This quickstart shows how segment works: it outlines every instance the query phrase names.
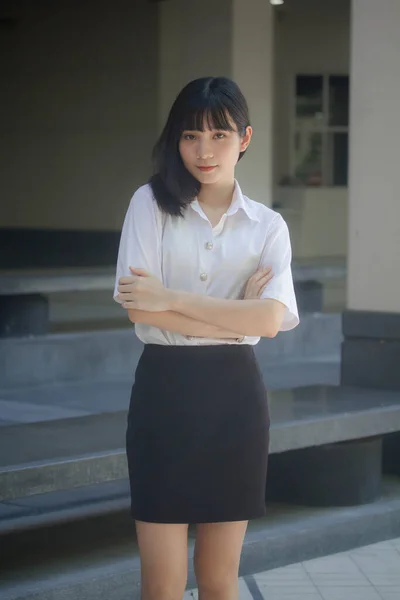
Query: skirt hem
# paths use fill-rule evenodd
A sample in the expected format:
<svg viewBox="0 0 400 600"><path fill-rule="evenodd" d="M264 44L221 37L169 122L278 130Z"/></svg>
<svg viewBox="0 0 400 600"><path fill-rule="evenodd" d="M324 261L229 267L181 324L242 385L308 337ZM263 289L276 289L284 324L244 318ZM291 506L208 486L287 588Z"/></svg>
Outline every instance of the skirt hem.
<svg viewBox="0 0 400 600"><path fill-rule="evenodd" d="M133 520L146 523L169 524L187 524L191 525L200 524L217 523L249 521L265 517L267 513L266 509L254 513L248 514L245 516L241 516L237 515L233 516L208 518L184 519L181 516L178 520L174 519L169 519L151 518L147 515L139 515L131 511L131 516Z"/></svg>

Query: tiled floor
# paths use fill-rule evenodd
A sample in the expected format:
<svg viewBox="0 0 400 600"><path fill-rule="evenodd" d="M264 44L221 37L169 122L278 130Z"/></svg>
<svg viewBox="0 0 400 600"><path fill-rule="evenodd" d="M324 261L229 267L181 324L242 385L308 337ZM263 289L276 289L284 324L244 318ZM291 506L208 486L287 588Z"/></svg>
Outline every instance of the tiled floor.
<svg viewBox="0 0 400 600"><path fill-rule="evenodd" d="M240 600L400 600L400 538L344 552L256 574L240 579ZM197 600L197 591L186 592L185 600Z"/></svg>

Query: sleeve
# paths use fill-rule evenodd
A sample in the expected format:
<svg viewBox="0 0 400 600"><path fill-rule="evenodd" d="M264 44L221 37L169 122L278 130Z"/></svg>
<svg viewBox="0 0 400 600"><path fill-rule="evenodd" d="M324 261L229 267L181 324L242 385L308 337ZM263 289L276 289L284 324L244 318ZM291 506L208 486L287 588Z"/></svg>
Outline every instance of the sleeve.
<svg viewBox="0 0 400 600"><path fill-rule="evenodd" d="M116 274L113 299L120 304L118 297L118 282L121 277L131 275L130 266L144 269L162 280L161 257L161 234L159 210L148 186L144 186L136 191L131 200L124 221L120 239L116 270Z"/></svg>
<svg viewBox="0 0 400 600"><path fill-rule="evenodd" d="M270 232L268 233L266 243L261 258L260 265L263 269L272 265L273 277L267 285L261 296L262 300L268 298L277 300L283 303L286 307L284 318L281 327L280 331L287 331L296 327L299 323L299 317L293 282L291 267L292 253L289 232L287 225L279 213L272 223Z"/></svg>

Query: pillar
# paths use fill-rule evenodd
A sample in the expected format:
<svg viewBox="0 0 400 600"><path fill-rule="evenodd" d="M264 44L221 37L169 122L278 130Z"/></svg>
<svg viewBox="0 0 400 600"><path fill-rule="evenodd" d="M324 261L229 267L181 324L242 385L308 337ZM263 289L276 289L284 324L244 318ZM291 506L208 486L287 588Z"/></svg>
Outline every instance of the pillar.
<svg viewBox="0 0 400 600"><path fill-rule="evenodd" d="M399 174L400 104L400 4L399 0L352 0L351 28L350 115L349 228L347 311L343 314L342 383L346 385L359 385L372 387L400 389L400 189Z"/></svg>
<svg viewBox="0 0 400 600"><path fill-rule="evenodd" d="M159 128L163 126L170 107L180 89L191 79L206 76L226 76L235 80L241 88L249 104L251 121L254 131L254 136L250 147L237 169L237 176L245 195L268 205L272 205L272 122L273 100L272 82L273 64L273 8L267 0L172 0L159 4Z"/></svg>

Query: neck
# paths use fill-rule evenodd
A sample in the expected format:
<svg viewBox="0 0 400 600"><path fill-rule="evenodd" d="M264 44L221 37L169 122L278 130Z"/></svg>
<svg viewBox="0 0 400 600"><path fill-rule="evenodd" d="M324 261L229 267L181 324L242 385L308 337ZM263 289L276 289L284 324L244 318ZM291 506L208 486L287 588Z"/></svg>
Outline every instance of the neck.
<svg viewBox="0 0 400 600"><path fill-rule="evenodd" d="M235 185L233 180L228 182L224 182L213 184L202 184L200 191L197 198L199 203L208 206L218 208L229 207L232 201Z"/></svg>

